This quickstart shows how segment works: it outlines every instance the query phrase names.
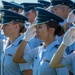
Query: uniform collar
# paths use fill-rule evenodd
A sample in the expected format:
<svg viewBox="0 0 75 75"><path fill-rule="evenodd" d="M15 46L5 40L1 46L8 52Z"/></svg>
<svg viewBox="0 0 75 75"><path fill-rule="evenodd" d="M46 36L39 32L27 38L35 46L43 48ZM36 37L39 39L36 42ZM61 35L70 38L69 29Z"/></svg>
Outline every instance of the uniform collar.
<svg viewBox="0 0 75 75"><path fill-rule="evenodd" d="M13 43L12 45L17 46L20 44L23 38L23 35L20 35Z"/></svg>
<svg viewBox="0 0 75 75"><path fill-rule="evenodd" d="M55 45L59 45L58 41L56 40L50 44L46 47L46 50L50 50L55 47L57 46ZM45 48L45 45L42 46Z"/></svg>

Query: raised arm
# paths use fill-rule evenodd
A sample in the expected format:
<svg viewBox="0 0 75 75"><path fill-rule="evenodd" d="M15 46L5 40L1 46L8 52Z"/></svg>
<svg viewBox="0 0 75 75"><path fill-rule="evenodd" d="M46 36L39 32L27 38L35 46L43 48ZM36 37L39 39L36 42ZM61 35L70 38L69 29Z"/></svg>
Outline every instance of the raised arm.
<svg viewBox="0 0 75 75"><path fill-rule="evenodd" d="M26 62L23 57L24 51L25 45L26 47L27 42L23 40L17 50L13 58L13 61L17 63L26 63Z"/></svg>
<svg viewBox="0 0 75 75"><path fill-rule="evenodd" d="M56 68L63 67L63 64L61 63L64 51L65 50L67 46L71 45L75 40L75 28L70 28L72 29L69 29L66 33L63 38L63 40L57 51L53 56L50 63L50 67Z"/></svg>
<svg viewBox="0 0 75 75"><path fill-rule="evenodd" d="M22 41L15 54L13 58L13 61L17 63L26 63L26 60L23 58L24 50L26 46L28 41L29 41L33 38L34 38L35 35L34 26L31 26L31 28L30 26L24 34L24 37Z"/></svg>

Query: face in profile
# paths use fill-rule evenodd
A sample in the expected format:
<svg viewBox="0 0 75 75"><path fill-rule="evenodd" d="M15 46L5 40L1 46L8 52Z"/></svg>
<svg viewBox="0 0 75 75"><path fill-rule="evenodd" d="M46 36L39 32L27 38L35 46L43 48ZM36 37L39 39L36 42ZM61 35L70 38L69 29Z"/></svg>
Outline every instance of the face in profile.
<svg viewBox="0 0 75 75"><path fill-rule="evenodd" d="M39 24L41 25L37 25L36 28L36 33L39 39L43 40L47 39L48 35L48 30L46 24Z"/></svg>
<svg viewBox="0 0 75 75"><path fill-rule="evenodd" d="M14 26L12 22L11 22L7 24L4 24L2 27L2 28L5 36L9 37L14 35L16 29L15 28L15 24Z"/></svg>
<svg viewBox="0 0 75 75"><path fill-rule="evenodd" d="M61 17L62 17L63 12L63 8L59 5L55 6L52 6L46 9L49 11ZM62 14L61 15L61 13L62 13Z"/></svg>
<svg viewBox="0 0 75 75"><path fill-rule="evenodd" d="M27 20L31 23L33 23L35 19L36 15L36 12L33 12L31 9L29 12L24 15L30 20Z"/></svg>

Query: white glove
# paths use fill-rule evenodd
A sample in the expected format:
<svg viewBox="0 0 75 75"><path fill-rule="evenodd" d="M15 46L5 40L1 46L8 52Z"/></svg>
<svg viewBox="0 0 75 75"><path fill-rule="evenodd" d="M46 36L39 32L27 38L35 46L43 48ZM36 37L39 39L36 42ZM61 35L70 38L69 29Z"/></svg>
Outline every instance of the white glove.
<svg viewBox="0 0 75 75"><path fill-rule="evenodd" d="M29 26L27 30L24 34L24 36L23 40L28 41L29 41L34 38L36 34L35 31L35 26Z"/></svg>
<svg viewBox="0 0 75 75"><path fill-rule="evenodd" d="M74 10L70 12L67 19L67 22L71 23L75 22L75 16L74 12L75 10Z"/></svg>
<svg viewBox="0 0 75 75"><path fill-rule="evenodd" d="M74 43L75 39L75 27L73 27L69 29L65 34L63 38L63 39L62 43L67 46L69 46Z"/></svg>

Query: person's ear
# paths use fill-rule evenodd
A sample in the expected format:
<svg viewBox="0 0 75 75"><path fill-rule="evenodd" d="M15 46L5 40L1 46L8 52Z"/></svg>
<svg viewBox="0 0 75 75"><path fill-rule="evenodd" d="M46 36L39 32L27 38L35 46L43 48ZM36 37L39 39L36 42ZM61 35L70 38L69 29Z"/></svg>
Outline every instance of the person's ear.
<svg viewBox="0 0 75 75"><path fill-rule="evenodd" d="M17 24L13 25L16 27L14 28L19 28L19 25Z"/></svg>
<svg viewBox="0 0 75 75"><path fill-rule="evenodd" d="M55 28L49 28L50 33L54 33L55 32Z"/></svg>

